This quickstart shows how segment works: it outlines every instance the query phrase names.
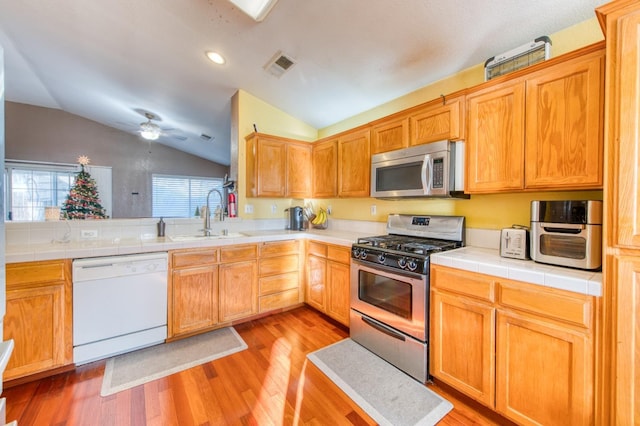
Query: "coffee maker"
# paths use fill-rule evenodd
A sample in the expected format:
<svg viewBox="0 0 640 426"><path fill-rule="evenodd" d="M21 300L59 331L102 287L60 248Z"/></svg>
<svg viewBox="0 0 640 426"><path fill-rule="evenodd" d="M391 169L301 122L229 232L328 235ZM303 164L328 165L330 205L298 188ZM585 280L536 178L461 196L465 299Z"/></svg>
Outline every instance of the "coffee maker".
<svg viewBox="0 0 640 426"><path fill-rule="evenodd" d="M293 230L300 231L304 229L304 221L303 208L299 206L296 206L285 209L286 225L286 230Z"/></svg>

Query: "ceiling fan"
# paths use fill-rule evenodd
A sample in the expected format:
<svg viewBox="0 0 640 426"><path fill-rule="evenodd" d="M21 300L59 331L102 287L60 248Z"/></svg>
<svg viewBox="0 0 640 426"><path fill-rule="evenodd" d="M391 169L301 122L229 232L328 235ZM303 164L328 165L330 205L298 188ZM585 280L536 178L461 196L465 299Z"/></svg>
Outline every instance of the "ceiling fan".
<svg viewBox="0 0 640 426"><path fill-rule="evenodd" d="M167 128L161 128L155 121L163 121L160 117L150 112L142 110L135 110L145 117L147 121L140 123L136 132L140 134L143 139L150 141L155 141L161 136L170 136L171 138L183 141L187 139L187 137L182 135L170 134L177 129Z"/></svg>
<svg viewBox="0 0 640 426"><path fill-rule="evenodd" d="M150 140L157 140L162 133L162 129L156 124L151 121L156 118L152 113L147 112L144 114L148 121L140 123L140 128L139 132L141 136L145 139Z"/></svg>

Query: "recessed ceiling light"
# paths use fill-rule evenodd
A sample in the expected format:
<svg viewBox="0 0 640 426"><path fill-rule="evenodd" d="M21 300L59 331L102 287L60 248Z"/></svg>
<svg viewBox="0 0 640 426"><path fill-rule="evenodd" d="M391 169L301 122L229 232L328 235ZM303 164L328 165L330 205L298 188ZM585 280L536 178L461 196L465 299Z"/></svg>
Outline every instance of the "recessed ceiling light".
<svg viewBox="0 0 640 426"><path fill-rule="evenodd" d="M204 53L206 54L206 56L213 62L220 65L224 64L226 62L224 58L222 55L216 52L212 51L208 51Z"/></svg>

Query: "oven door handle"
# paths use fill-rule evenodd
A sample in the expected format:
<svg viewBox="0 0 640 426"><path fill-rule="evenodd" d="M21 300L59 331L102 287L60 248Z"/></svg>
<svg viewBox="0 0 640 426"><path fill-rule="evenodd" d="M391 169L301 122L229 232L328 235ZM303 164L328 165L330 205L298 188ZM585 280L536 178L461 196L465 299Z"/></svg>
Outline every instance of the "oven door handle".
<svg viewBox="0 0 640 426"><path fill-rule="evenodd" d="M380 324L373 320L363 316L361 316L362 321L368 325L389 336L395 338L399 340L405 341L406 340L405 336Z"/></svg>

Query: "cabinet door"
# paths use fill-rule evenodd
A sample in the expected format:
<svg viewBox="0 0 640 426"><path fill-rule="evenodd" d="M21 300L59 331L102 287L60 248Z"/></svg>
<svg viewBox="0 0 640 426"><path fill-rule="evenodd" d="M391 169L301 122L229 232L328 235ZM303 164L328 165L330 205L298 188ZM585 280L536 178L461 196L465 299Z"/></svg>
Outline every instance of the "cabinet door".
<svg viewBox="0 0 640 426"><path fill-rule="evenodd" d="M542 321L536 318L506 313L499 310L497 316L497 362L496 407L497 411L520 424L539 425L592 425L593 365L589 348L592 343L587 334L550 322Z"/></svg>
<svg viewBox="0 0 640 426"><path fill-rule="evenodd" d="M285 197L285 183L286 176L285 172L286 158L286 146L285 142L275 140L263 139L258 139L257 150L256 174L257 182L257 197Z"/></svg>
<svg viewBox="0 0 640 426"><path fill-rule="evenodd" d="M616 318L614 319L615 331L614 335L616 344L615 352L616 358L615 371L612 372L616 379L614 387L617 424L637 424L640 419L640 399L637 394L640 389L640 335L638 331L640 327L640 253L634 252L627 255L613 257L610 275L616 279L607 280L607 284L614 284L617 297L617 307Z"/></svg>
<svg viewBox="0 0 640 426"><path fill-rule="evenodd" d="M172 293L173 303L171 336L208 328L218 323L218 267L214 265L175 270L172 273Z"/></svg>
<svg viewBox="0 0 640 426"><path fill-rule="evenodd" d="M312 160L312 148L311 144L301 145L290 143L287 147L287 158L286 162L287 166L286 181L286 197L293 198L308 198L311 194Z"/></svg>
<svg viewBox="0 0 640 426"><path fill-rule="evenodd" d="M219 305L220 321L224 322L246 317L258 312L258 296L257 265L255 260L251 261L247 261L220 265L219 280Z"/></svg>
<svg viewBox="0 0 640 426"><path fill-rule="evenodd" d="M327 296L327 303L326 310L327 314L345 325L349 326L349 314L350 304L349 297L350 269L349 265L332 261L328 261L326 270Z"/></svg>
<svg viewBox="0 0 640 426"><path fill-rule="evenodd" d="M338 141L338 197L370 197L370 130L362 130L340 137Z"/></svg>
<svg viewBox="0 0 640 426"><path fill-rule="evenodd" d="M598 52L590 57L565 62L537 73L527 78L526 101L526 147L525 184L526 188L544 189L576 189L601 188L603 181L603 132L602 128L603 112L603 52Z"/></svg>
<svg viewBox="0 0 640 426"><path fill-rule="evenodd" d="M4 319L4 339L14 339L15 346L4 374L5 380L19 377L61 366L70 361L65 359L65 315L72 315L65 308L65 282L53 282L42 286L26 288L7 289L6 296L6 313Z"/></svg>
<svg viewBox="0 0 640 426"><path fill-rule="evenodd" d="M612 215L614 244L625 247L640 248L640 184L638 177L640 173L640 104L640 83L638 79L640 68L640 10L628 10L628 14L622 16L614 26L610 24L612 34L607 33L607 38L614 37L617 42L616 51L612 53L611 63L607 70L612 83L610 99L619 104L612 108L609 127L613 129L609 138L610 157L614 162L610 179L610 189L615 195L613 199L616 205ZM636 8L638 4L632 4L628 8ZM614 35L613 31L619 28L618 33Z"/></svg>
<svg viewBox="0 0 640 426"><path fill-rule="evenodd" d="M306 294L306 302L311 306L325 313L325 294L326 272L326 266L327 262L325 258L311 255L312 256L308 256L308 274Z"/></svg>
<svg viewBox="0 0 640 426"><path fill-rule="evenodd" d="M436 291L432 291L430 333L430 370L432 375L489 407L494 408L495 370L495 310L491 305L460 296Z"/></svg>
<svg viewBox="0 0 640 426"><path fill-rule="evenodd" d="M445 100L444 104L439 100L430 103L410 117L410 145L418 145L446 139L451 140L464 138L464 121L463 96L449 100Z"/></svg>
<svg viewBox="0 0 640 426"><path fill-rule="evenodd" d="M404 117L387 122L378 124L373 127L371 131L371 155L375 154L390 151L407 147L409 143L409 117Z"/></svg>
<svg viewBox="0 0 640 426"><path fill-rule="evenodd" d="M486 193L524 189L524 153L525 87L523 81L496 86L470 95L467 102L468 117L467 154L467 193Z"/></svg>
<svg viewBox="0 0 640 426"><path fill-rule="evenodd" d="M313 143L312 154L312 174L313 198L331 198L337 196L337 166L338 162L337 145L337 139Z"/></svg>

